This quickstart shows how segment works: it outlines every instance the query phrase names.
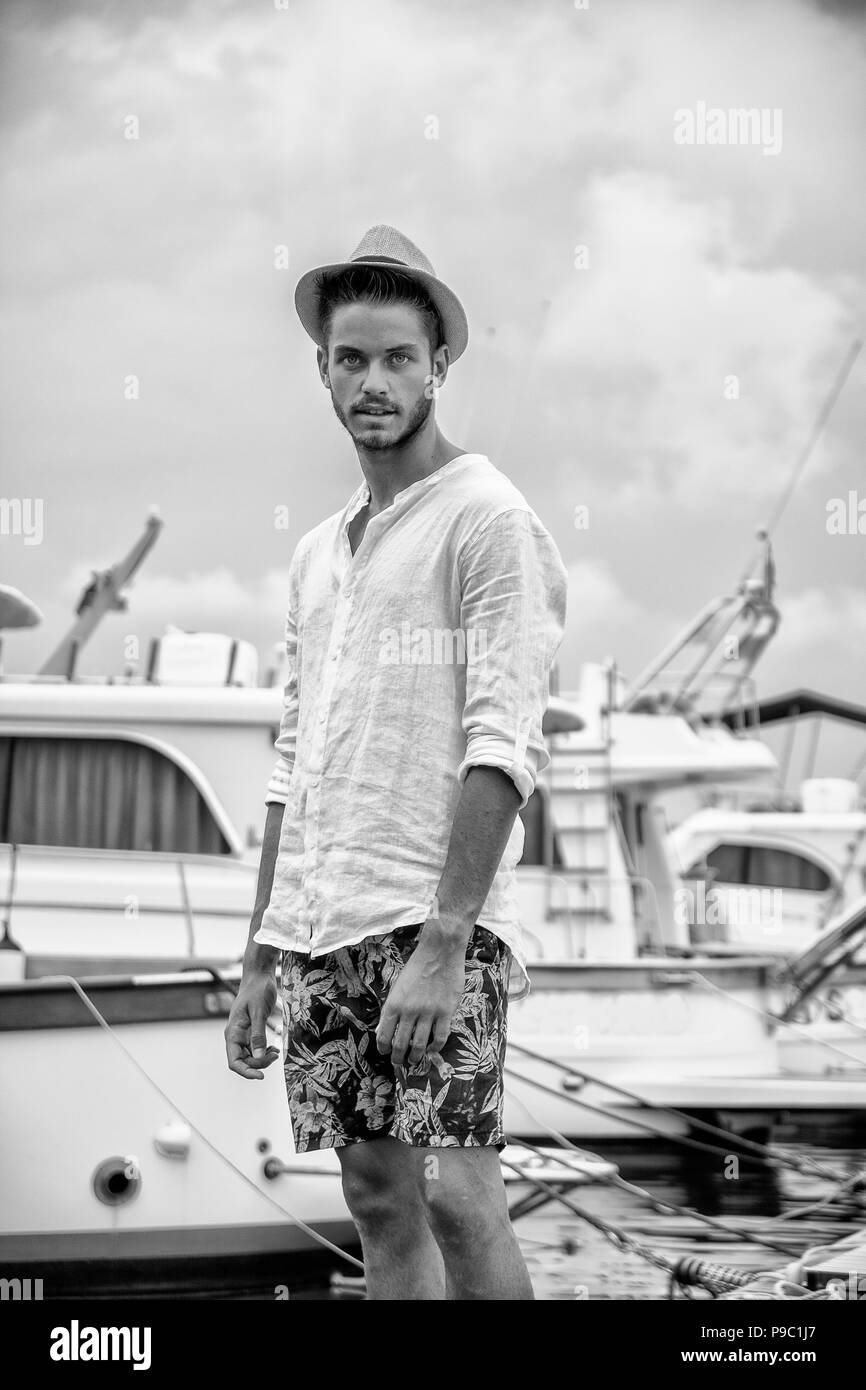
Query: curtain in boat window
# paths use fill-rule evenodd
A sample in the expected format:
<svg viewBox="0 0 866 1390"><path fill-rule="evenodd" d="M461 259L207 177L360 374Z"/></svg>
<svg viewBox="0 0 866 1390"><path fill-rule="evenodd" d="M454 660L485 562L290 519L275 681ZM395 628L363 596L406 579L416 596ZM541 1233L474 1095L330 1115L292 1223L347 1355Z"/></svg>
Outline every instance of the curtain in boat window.
<svg viewBox="0 0 866 1390"><path fill-rule="evenodd" d="M3 841L2 828L7 822L11 788L11 768L12 740L8 738L0 738L0 841Z"/></svg>
<svg viewBox="0 0 866 1390"><path fill-rule="evenodd" d="M524 847L520 863L524 865L540 866L544 864L544 807L542 794L537 788L530 796L526 805L518 813L524 824Z"/></svg>
<svg viewBox="0 0 866 1390"><path fill-rule="evenodd" d="M712 877L714 882L739 884L746 882L746 846L733 844L723 844L715 847L706 857L706 863L709 869L716 870ZM698 865L693 868L692 873L696 872Z"/></svg>
<svg viewBox="0 0 866 1390"><path fill-rule="evenodd" d="M562 865L562 858L555 829L552 838L552 863L547 863L549 852L547 841L549 805L543 793L537 788L530 796L526 806L518 812L524 824L524 849L519 863L528 866L537 866L558 867Z"/></svg>
<svg viewBox="0 0 866 1390"><path fill-rule="evenodd" d="M824 891L832 886L830 877L821 867L809 859L790 851L773 847L749 846L748 881L750 885L770 888Z"/></svg>
<svg viewBox="0 0 866 1390"><path fill-rule="evenodd" d="M103 849L225 854L231 850L198 789L181 769L154 749L127 740L20 736L0 739L0 842Z"/></svg>
<svg viewBox="0 0 866 1390"><path fill-rule="evenodd" d="M715 847L706 859L707 865L716 870L715 881L721 884L740 884L749 886L822 892L832 887L830 877L821 866L794 852L775 847L743 844L723 844Z"/></svg>

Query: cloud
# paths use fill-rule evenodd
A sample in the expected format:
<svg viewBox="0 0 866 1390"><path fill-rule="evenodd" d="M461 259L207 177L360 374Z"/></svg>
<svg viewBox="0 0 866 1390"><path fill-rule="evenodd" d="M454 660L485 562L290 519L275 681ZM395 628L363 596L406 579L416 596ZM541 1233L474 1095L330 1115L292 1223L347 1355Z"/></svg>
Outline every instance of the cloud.
<svg viewBox="0 0 866 1390"><path fill-rule="evenodd" d="M671 636L674 620L669 615L646 608L625 590L604 561L585 559L568 565L567 627L558 657L561 690L576 689L582 662L603 662L610 658L616 659L622 672L624 663L639 658L642 666ZM624 672L630 678L637 674L637 668ZM634 642L636 632L640 634L639 643Z"/></svg>
<svg viewBox="0 0 866 1390"><path fill-rule="evenodd" d="M769 694L802 686L811 687L863 704L862 654L866 649L866 590L848 585L829 585L823 588L811 587L783 601L780 629L759 669L761 689Z"/></svg>
<svg viewBox="0 0 866 1390"><path fill-rule="evenodd" d="M276 5L206 0L137 6L78 0L59 8L9 1L0 24L5 60L2 282L8 326L2 352L5 494L45 498L46 540L39 550L4 547L2 578L35 598L59 633L69 620L56 580L131 532L153 499L171 524L135 591L134 622L240 626L264 648L283 609L278 580L300 535L346 502L360 471L316 377L311 345L293 316L291 292L299 271L350 249L368 224L391 220L416 240L467 303L471 348L451 374L441 403L446 434L505 467L577 566L570 659L612 651L633 674L707 597L728 587L757 522L767 518L866 302L866 200L855 177L866 114L862 17L799 0L593 5L584 12L561 0L519 6L495 0L378 0L373 12L348 0ZM783 109L783 153L675 146L673 112L696 103ZM815 507L799 492L786 513L785 588L857 586L857 548L815 545ZM866 410L861 361L803 485L842 496L857 483ZM110 617L89 650L110 659L123 617ZM569 520L577 501L592 507L592 536L577 537ZM292 533L274 538L276 504L291 506ZM140 377L140 400L123 398L126 375ZM274 246L289 246L290 270L275 269ZM576 244L589 246L589 269L574 269ZM129 113L141 121L138 141L123 138ZM722 395L728 375L739 376L739 400ZM176 587L152 587L161 573Z"/></svg>
<svg viewBox="0 0 866 1390"><path fill-rule="evenodd" d="M585 194L582 235L588 247L589 268L576 271L558 295L541 351L543 362L557 377L583 451L613 467L618 500L623 507L705 507L708 491L722 504L748 491L757 503L779 495L851 332L848 309L836 294L789 266L749 266L734 234L732 206L723 197L701 204L678 196L667 179L633 171L594 179Z"/></svg>

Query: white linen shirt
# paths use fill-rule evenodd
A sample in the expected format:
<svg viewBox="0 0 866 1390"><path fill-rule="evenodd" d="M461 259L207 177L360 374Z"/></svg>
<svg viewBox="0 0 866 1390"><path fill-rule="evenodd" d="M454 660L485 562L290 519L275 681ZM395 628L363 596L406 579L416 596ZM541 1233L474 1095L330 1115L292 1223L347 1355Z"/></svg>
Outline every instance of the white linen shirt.
<svg viewBox="0 0 866 1390"><path fill-rule="evenodd" d="M565 628L567 574L556 545L520 492L484 455L469 452L398 492L389 508L371 517L353 558L346 528L371 497L363 481L345 508L302 537L291 560L285 633L289 675L267 802L285 805L271 896L255 942L318 956L407 925L425 922L441 878L461 786L471 766L499 767L513 779L524 807L549 759L540 727L549 696L549 672ZM524 828L518 814L477 923L499 936L513 952L511 991L519 997L529 989L515 890L515 867L523 852Z"/></svg>

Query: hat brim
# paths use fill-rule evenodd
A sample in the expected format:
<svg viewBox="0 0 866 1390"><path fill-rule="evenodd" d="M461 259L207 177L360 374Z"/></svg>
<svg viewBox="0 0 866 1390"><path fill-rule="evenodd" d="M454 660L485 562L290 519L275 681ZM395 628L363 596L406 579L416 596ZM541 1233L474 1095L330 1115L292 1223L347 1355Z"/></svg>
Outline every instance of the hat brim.
<svg viewBox="0 0 866 1390"><path fill-rule="evenodd" d="M401 262L384 258L362 258L357 260L332 264L315 268L302 276L296 287L294 299L296 309L304 329L319 346L323 345L318 309L318 285L322 276L366 265L381 269L390 269L421 284L427 292L439 315L443 338L449 349L450 361L456 361L468 346L469 331L465 312L457 296L440 280L430 273L410 267Z"/></svg>

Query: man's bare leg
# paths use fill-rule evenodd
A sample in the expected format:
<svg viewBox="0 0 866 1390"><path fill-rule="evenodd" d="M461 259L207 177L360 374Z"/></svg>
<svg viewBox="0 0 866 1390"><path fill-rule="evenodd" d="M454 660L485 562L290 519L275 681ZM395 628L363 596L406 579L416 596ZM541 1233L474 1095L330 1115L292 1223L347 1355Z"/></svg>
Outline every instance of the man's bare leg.
<svg viewBox="0 0 866 1390"><path fill-rule="evenodd" d="M342 1146L336 1149L341 1163L344 1195L361 1237L368 1297L372 1300L440 1300L446 1297L444 1258L429 1226L422 1187L424 1156L432 1151L421 1150L386 1136L378 1139Z"/></svg>
<svg viewBox="0 0 866 1390"><path fill-rule="evenodd" d="M427 1161L422 1165L422 1190L429 1222L444 1259L449 1300L534 1300L533 1288L508 1215L506 1196L498 1152L492 1147L422 1149Z"/></svg>

